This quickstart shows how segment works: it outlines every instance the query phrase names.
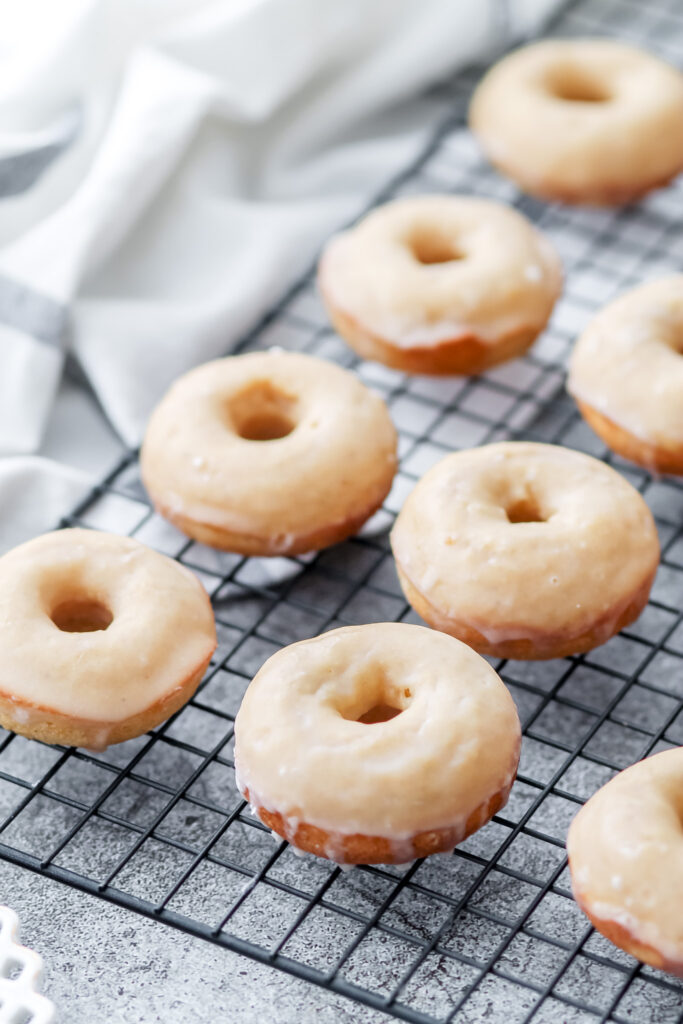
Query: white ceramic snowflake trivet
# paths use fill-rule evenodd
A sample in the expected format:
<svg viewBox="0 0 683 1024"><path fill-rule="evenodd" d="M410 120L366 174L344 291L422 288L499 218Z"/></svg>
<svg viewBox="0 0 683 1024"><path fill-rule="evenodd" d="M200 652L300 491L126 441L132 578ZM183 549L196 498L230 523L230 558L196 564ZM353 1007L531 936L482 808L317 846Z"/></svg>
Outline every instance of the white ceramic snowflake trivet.
<svg viewBox="0 0 683 1024"><path fill-rule="evenodd" d="M50 1024L54 1019L54 1004L36 990L42 974L42 958L31 950L18 944L18 919L15 913L7 907L0 906L0 1024Z"/></svg>

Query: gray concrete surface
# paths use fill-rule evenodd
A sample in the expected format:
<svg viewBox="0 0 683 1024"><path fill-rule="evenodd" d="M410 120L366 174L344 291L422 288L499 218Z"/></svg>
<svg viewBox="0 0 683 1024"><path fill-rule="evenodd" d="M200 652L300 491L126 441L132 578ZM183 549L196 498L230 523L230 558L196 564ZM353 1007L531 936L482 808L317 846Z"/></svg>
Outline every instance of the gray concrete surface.
<svg viewBox="0 0 683 1024"><path fill-rule="evenodd" d="M316 1022L322 1024L380 1024L389 1018L281 973L53 881L0 861L0 901L13 906L21 920L21 940L44 957L45 973L42 990L57 1004L59 1024L151 1024L176 1022L184 1024L282 1024Z"/></svg>

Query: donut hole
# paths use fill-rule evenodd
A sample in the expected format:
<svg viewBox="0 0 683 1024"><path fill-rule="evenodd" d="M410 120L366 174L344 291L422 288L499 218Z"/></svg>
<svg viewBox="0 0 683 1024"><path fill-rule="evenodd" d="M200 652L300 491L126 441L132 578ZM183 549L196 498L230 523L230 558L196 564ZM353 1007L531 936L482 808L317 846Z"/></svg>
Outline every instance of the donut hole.
<svg viewBox="0 0 683 1024"><path fill-rule="evenodd" d="M548 517L541 508L539 503L533 495L528 495L512 501L505 506L505 511L508 521L512 524L535 522L546 522Z"/></svg>
<svg viewBox="0 0 683 1024"><path fill-rule="evenodd" d="M676 322L671 329L671 346L676 354L683 356L683 322Z"/></svg>
<svg viewBox="0 0 683 1024"><path fill-rule="evenodd" d="M267 380L259 380L249 384L229 400L228 409L229 420L236 433L243 439L253 441L269 441L285 437L293 431L296 425L296 414L297 399Z"/></svg>
<svg viewBox="0 0 683 1024"><path fill-rule="evenodd" d="M57 628L64 632L81 633L107 630L114 617L109 608L96 599L85 597L78 597L61 602L51 611L50 618Z"/></svg>
<svg viewBox="0 0 683 1024"><path fill-rule="evenodd" d="M605 85L585 69L570 65L557 69L548 79L546 83L549 91L555 98L568 103L579 103L598 104L607 102L612 99L612 94Z"/></svg>
<svg viewBox="0 0 683 1024"><path fill-rule="evenodd" d="M383 702L374 705L355 720L364 724L376 724L388 721L398 716L404 710Z"/></svg>
<svg viewBox="0 0 683 1024"><path fill-rule="evenodd" d="M432 227L415 230L407 240L408 246L415 260L420 263L427 265L448 263L463 259L465 255L456 244L455 240L441 229Z"/></svg>
<svg viewBox="0 0 683 1024"><path fill-rule="evenodd" d="M335 710L346 720L368 725L388 722L400 715L409 705L413 695L411 688L395 685L382 669L377 670L376 665L358 677L353 692L339 699L336 703Z"/></svg>

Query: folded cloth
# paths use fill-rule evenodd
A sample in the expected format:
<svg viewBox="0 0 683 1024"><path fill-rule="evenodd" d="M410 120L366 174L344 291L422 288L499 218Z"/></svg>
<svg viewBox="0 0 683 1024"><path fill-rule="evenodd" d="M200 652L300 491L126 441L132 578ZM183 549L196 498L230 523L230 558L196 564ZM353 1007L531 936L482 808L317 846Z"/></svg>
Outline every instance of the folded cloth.
<svg viewBox="0 0 683 1024"><path fill-rule="evenodd" d="M78 470L38 456L16 456L9 458L0 459L0 522L2 526L0 550L5 550L56 525L58 516L72 507L86 488L90 485L90 478ZM57 511L52 520L46 520L45 507L50 511Z"/></svg>
<svg viewBox="0 0 683 1024"><path fill-rule="evenodd" d="M35 47L36 0L26 0L13 15L12 53L0 75L0 269L0 452L7 457L39 451L68 350L78 359L108 418L127 445L139 442L149 412L173 378L193 365L224 352L307 265L324 236L361 209L364 203L416 150L432 127L415 95L473 59L490 55L515 38L536 31L561 0L483 0L473 5L442 0L346 0L342 4L315 0L126 0L71 0L40 6L41 46ZM33 518L26 533L49 527L63 510L54 491L55 466L47 475L40 522ZM8 475L14 490L23 483L35 497L46 464L35 461Z"/></svg>

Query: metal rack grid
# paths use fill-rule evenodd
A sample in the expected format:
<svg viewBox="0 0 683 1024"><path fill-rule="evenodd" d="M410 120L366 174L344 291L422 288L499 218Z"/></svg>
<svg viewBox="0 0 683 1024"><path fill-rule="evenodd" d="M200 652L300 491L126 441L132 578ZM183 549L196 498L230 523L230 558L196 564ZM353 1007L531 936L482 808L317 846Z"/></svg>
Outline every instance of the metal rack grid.
<svg viewBox="0 0 683 1024"><path fill-rule="evenodd" d="M332 359L352 368L386 398L400 433L401 468L386 504L356 539L304 558L246 559L192 543L153 513L142 488L133 452L91 493L67 522L129 534L196 570L213 597L220 647L201 686L187 706L154 732L100 753L46 746L0 730L0 856L409 1021L601 1022L683 1021L683 984L639 964L594 932L571 899L563 842L566 827L582 802L617 771L644 755L683 742L683 483L655 478L611 455L582 422L563 388L563 365L571 342L596 309L636 282L679 269L683 251L683 181L650 197L639 206L615 211L569 209L525 198L484 164L462 122L475 75L472 71L444 87L452 113L420 158L381 197L439 190L480 194L513 203L554 240L566 264L566 287L550 326L528 356L472 379L410 377L357 359L328 327L309 274L242 344L246 350L278 345ZM588 655L543 663L493 662L516 699L525 734L519 777L507 808L452 853L400 868L379 866L343 871L328 862L295 855L249 814L234 785L231 727L242 695L255 670L280 646L343 624L383 620L418 621L401 596L386 536L396 511L419 476L451 449L521 437L571 446L613 463L643 493L657 519L663 560L649 604L637 624ZM619 33L679 64L683 57L683 16L677 1L591 0L574 5L553 30L559 35Z"/></svg>

